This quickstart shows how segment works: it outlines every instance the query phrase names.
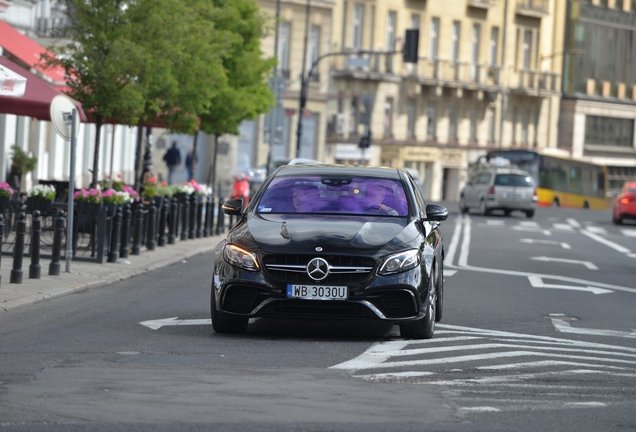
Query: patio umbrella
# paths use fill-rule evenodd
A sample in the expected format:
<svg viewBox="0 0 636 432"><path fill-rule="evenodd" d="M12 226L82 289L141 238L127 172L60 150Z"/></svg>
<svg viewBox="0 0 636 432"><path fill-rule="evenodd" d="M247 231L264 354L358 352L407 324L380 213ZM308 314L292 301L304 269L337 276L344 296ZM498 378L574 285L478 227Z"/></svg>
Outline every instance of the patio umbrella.
<svg viewBox="0 0 636 432"><path fill-rule="evenodd" d="M37 76L17 65L5 57L0 56L0 65L23 77L27 77L26 88L23 95L18 97L12 96L7 96L0 94L0 114L11 114L36 118L37 120L51 121L50 112L50 104L54 97L63 93L57 90L52 86ZM78 101L72 100L77 107L79 117L82 122L87 122L86 116L82 109L82 106Z"/></svg>

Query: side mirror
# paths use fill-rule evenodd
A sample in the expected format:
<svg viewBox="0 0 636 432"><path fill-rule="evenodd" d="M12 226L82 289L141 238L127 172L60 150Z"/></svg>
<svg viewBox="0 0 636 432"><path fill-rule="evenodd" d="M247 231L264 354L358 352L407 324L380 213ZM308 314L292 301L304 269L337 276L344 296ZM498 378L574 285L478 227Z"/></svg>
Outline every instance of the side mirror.
<svg viewBox="0 0 636 432"><path fill-rule="evenodd" d="M443 206L436 204L428 204L426 207L426 216L427 216L425 220L430 221L443 221L447 219L449 213L447 209Z"/></svg>
<svg viewBox="0 0 636 432"><path fill-rule="evenodd" d="M243 199L229 199L224 202L222 206L223 212L228 215L241 215L243 208Z"/></svg>

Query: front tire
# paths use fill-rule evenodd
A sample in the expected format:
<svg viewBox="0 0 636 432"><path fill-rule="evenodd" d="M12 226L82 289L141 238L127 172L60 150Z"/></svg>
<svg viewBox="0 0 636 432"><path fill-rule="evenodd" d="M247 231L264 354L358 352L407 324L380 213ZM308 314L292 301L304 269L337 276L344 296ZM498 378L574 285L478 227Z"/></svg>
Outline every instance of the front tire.
<svg viewBox="0 0 636 432"><path fill-rule="evenodd" d="M527 210L529 211L525 211L526 216L527 218L531 218L533 217L535 212L533 211L535 210Z"/></svg>
<svg viewBox="0 0 636 432"><path fill-rule="evenodd" d="M243 334L246 330L248 325L248 318L239 317L230 319L222 317L216 307L216 300L214 291L214 287L211 296L211 316L212 326L215 333Z"/></svg>
<svg viewBox="0 0 636 432"><path fill-rule="evenodd" d="M436 315L436 307L437 299L435 285L435 273L432 269L429 280L426 315L423 319L410 323L400 324L400 333L403 338L412 339L429 339L433 337L435 327Z"/></svg>

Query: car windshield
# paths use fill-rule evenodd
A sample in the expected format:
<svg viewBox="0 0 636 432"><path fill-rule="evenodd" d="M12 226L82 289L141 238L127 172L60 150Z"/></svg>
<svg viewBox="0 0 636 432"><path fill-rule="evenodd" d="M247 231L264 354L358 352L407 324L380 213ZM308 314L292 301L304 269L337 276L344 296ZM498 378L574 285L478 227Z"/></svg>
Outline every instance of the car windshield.
<svg viewBox="0 0 636 432"><path fill-rule="evenodd" d="M396 180L366 177L333 177L300 176L296 177L282 177L274 179L268 186L257 205L256 212L262 214L282 213L291 214L330 214L392 216L405 217L408 213L408 204L402 183Z"/></svg>
<svg viewBox="0 0 636 432"><path fill-rule="evenodd" d="M626 193L627 191L627 193L636 194L636 186L632 186L634 187L627 187Z"/></svg>
<svg viewBox="0 0 636 432"><path fill-rule="evenodd" d="M533 187L533 183L532 179L529 175L519 174L497 174L495 178L495 186L503 186L526 187Z"/></svg>

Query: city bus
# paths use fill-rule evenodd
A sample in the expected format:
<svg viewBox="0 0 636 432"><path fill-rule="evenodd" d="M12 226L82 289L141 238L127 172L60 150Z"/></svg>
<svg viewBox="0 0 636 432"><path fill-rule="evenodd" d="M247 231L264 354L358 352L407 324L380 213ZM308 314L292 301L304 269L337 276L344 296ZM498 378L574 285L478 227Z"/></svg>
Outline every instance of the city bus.
<svg viewBox="0 0 636 432"><path fill-rule="evenodd" d="M518 168L530 172L537 186L538 206L558 206L574 208L584 208L604 210L608 208L612 200L608 195L607 172L607 167L577 160L564 156L550 155L530 150L513 149L509 150L494 150L479 158L478 162L488 162L494 158L502 158L507 159Z"/></svg>

